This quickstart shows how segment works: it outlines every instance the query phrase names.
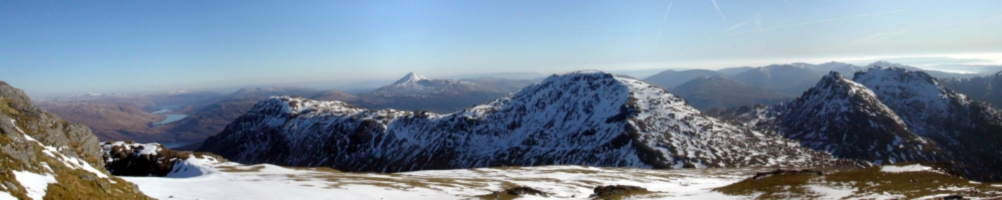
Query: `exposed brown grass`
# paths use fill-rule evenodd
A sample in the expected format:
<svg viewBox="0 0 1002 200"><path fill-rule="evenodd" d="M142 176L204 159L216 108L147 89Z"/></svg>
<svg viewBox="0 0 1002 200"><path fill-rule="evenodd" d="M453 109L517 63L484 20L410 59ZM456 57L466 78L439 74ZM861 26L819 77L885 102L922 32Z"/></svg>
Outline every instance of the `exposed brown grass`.
<svg viewBox="0 0 1002 200"><path fill-rule="evenodd" d="M851 199L862 198L876 194L890 195L910 199L947 194L959 194L966 197L993 198L1002 197L1002 188L994 187L990 184L972 182L960 177L937 172L924 171L892 173L880 171L881 167L871 167L871 168L851 170L830 170L823 175L809 174L780 174L757 179L751 178L723 187L713 189L728 195L739 195L746 196L756 194L753 198L762 199L818 198L822 195L806 188L811 185L852 190L855 194L845 197Z"/></svg>

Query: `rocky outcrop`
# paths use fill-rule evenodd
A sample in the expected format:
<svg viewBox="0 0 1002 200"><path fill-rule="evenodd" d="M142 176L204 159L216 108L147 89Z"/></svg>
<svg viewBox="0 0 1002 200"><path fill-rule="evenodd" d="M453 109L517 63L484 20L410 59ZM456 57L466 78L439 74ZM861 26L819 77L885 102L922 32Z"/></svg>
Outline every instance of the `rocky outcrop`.
<svg viewBox="0 0 1002 200"><path fill-rule="evenodd" d="M223 162L227 161L221 157L208 153L170 150L157 143L151 143L145 144L128 141L117 141L113 142L103 142L101 145L106 169L114 175L121 176L140 176L175 177L189 164L183 163L191 157L200 158L209 157L213 160Z"/></svg>
<svg viewBox="0 0 1002 200"><path fill-rule="evenodd" d="M647 189L638 186L624 185L607 185L605 186L598 186L594 188L594 192L592 196L599 199L623 199L633 195L645 194L650 193Z"/></svg>
<svg viewBox="0 0 1002 200"><path fill-rule="evenodd" d="M45 112L30 104L30 100L23 92L0 81L0 155L0 199L5 194L22 199L141 199L148 199L133 184L109 175L103 170L104 164L99 156L101 152L97 139L87 127L65 121L54 115Z"/></svg>

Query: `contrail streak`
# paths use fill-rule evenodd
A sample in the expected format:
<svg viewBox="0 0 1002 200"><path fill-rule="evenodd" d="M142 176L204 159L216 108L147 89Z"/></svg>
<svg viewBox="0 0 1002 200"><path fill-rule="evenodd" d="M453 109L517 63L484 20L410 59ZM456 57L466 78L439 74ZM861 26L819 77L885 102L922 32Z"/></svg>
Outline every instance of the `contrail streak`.
<svg viewBox="0 0 1002 200"><path fill-rule="evenodd" d="M726 31L730 31L742 26L751 22L743 22L745 23L741 23L733 26L727 29L726 30Z"/></svg>
<svg viewBox="0 0 1002 200"><path fill-rule="evenodd" d="M715 8L718 12L718 13L721 17L724 22L726 22L726 19L715 0L711 0L711 1Z"/></svg>
<svg viewBox="0 0 1002 200"><path fill-rule="evenodd" d="M656 39L655 45L657 45L659 42L660 37L663 29L663 25L665 22L669 13L673 2L670 2L668 8L667 8L661 24L659 27L659 30Z"/></svg>

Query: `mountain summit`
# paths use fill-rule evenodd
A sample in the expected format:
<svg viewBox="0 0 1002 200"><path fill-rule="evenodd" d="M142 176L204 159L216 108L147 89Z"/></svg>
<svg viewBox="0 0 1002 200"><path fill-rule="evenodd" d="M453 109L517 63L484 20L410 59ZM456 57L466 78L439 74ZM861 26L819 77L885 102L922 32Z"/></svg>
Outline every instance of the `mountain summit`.
<svg viewBox="0 0 1002 200"><path fill-rule="evenodd" d="M431 79L411 72L406 75L395 83L377 89L369 94L384 96L423 96L430 95L457 94L471 92L480 92L505 93L497 89L469 82L447 79Z"/></svg>
<svg viewBox="0 0 1002 200"><path fill-rule="evenodd" d="M235 161L246 163L267 163L298 166L327 166L346 171L384 172L505 166L527 166L561 164L653 168L775 166L814 166L855 165L855 163L833 158L830 154L806 149L795 142L774 134L764 134L731 125L703 115L684 100L660 88L637 80L595 71L582 71L559 75L555 75L513 94L451 114L391 110L366 110L336 101L317 101L296 97L274 97L260 103L252 110L229 125L222 133L207 140L200 150L217 153Z"/></svg>
<svg viewBox="0 0 1002 200"><path fill-rule="evenodd" d="M418 75L413 72L410 72L402 78L392 84L395 84L393 85L411 83L415 83L422 80L427 80L429 79L423 76L419 75Z"/></svg>

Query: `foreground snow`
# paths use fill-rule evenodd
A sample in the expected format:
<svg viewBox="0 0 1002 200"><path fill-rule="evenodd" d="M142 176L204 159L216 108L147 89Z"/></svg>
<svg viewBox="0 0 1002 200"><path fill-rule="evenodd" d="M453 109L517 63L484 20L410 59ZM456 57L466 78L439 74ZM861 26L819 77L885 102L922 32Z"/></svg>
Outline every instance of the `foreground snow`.
<svg viewBox="0 0 1002 200"><path fill-rule="evenodd" d="M547 198L556 199L588 199L597 185L633 185L648 189L652 193L631 197L638 199L740 199L776 197L830 199L853 198L875 198L879 199L906 198L915 194L897 193L893 191L871 191L859 193L865 190L838 180L846 177L835 173L810 179L803 185L776 185L787 191L779 194L755 192L744 194L740 192L721 193L713 190L739 182L746 184L745 180L758 172L771 170L762 168L724 169L686 169L658 170L627 168L603 168L579 166L554 166L487 168L421 171L389 174L375 173L346 173L324 168L290 168L265 164L249 166L231 162L221 162L209 157L192 157L175 165L175 170L166 177L122 177L127 180L137 184L142 192L155 198L166 199L360 199L468 199L519 186L527 186L549 193L548 197L529 196L529 199ZM904 172L929 172L925 176L934 175L947 176L926 166L915 164L903 166L885 166L880 169L853 171L848 173L877 173L873 177ZM916 190L939 190L924 197L932 198L969 191L973 188L965 179L962 184L944 183ZM876 180L865 178L859 181L877 184L891 184L892 179ZM805 188L795 194L790 188ZM988 184L983 186L994 188L1001 186ZM769 190L770 186L764 186L760 189ZM771 184L765 182L753 184Z"/></svg>
<svg viewBox="0 0 1002 200"><path fill-rule="evenodd" d="M144 193L158 199L231 199L466 199L517 186L527 186L551 193L550 198L586 199L597 185L632 185L644 187L653 192L647 198L726 199L737 199L710 190L714 188L724 186L748 177L753 171L728 169L658 170L572 166L521 167L423 171L391 174L365 173L343 173L327 169L307 168L288 168L265 164L248 166L230 162L220 162L192 157L185 163L186 169L178 171L188 178L134 177L122 177L137 184Z"/></svg>

